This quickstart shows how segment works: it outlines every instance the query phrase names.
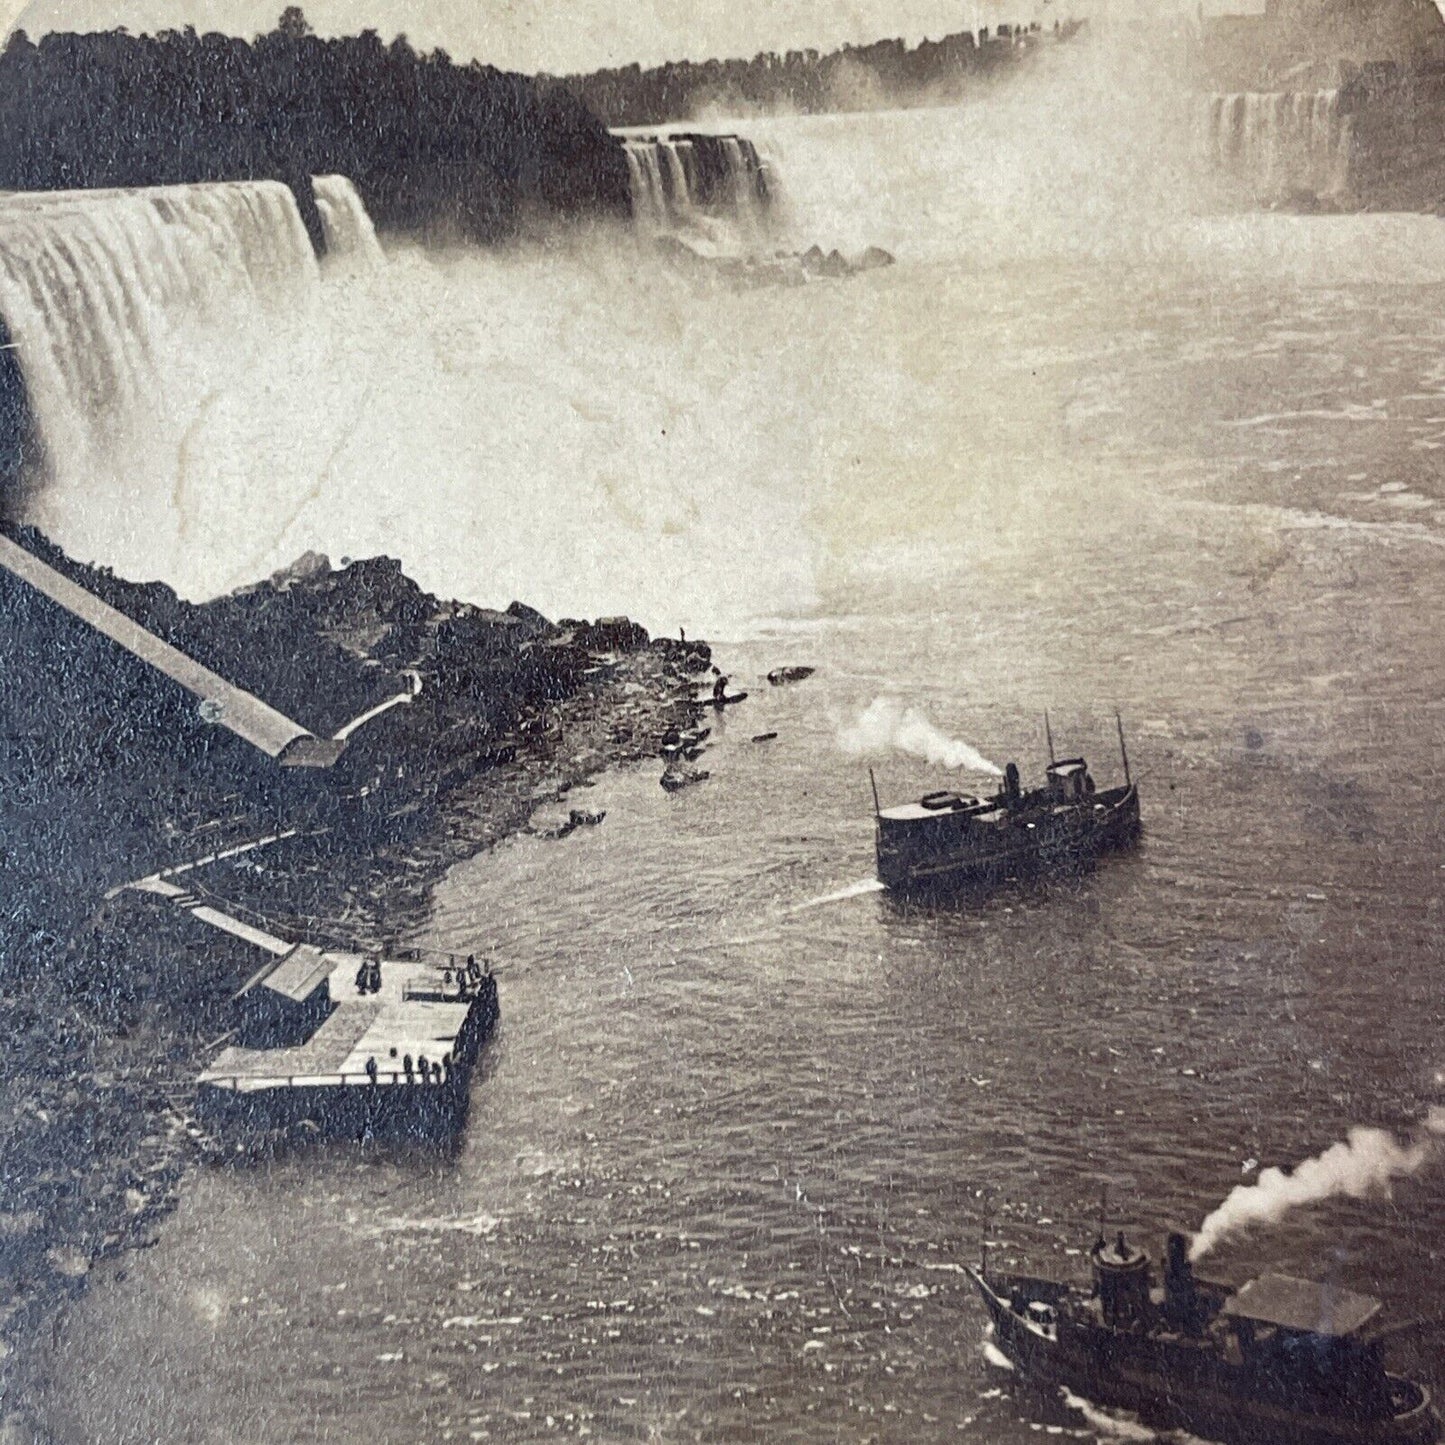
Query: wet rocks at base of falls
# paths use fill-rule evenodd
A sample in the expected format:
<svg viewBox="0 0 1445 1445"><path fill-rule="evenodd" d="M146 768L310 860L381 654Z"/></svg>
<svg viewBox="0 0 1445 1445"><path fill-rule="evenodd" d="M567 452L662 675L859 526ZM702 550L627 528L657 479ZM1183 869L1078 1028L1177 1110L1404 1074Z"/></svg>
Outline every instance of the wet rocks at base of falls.
<svg viewBox="0 0 1445 1445"><path fill-rule="evenodd" d="M836 279L887 267L896 263L892 254L876 246L870 246L855 259L849 260L835 248L825 254L819 246L813 245L798 258L800 267L807 276L832 279Z"/></svg>
<svg viewBox="0 0 1445 1445"><path fill-rule="evenodd" d="M562 822L553 826L540 829L534 828L529 830L536 836L552 842L569 836L579 828L599 826L605 819L606 811L593 811L574 808L570 810L566 819Z"/></svg>
<svg viewBox="0 0 1445 1445"><path fill-rule="evenodd" d="M801 253L776 253L772 258L746 258L727 268L727 274L738 283L754 285L803 285L816 282L842 280L895 265L895 257L880 248L870 247L855 258L845 257L837 248L825 253L815 245Z"/></svg>
<svg viewBox="0 0 1445 1445"><path fill-rule="evenodd" d="M695 766L705 750L712 728L696 723L673 726L663 736L659 752L665 766L659 782L666 791L674 792L706 780L710 775L709 771Z"/></svg>
<svg viewBox="0 0 1445 1445"><path fill-rule="evenodd" d="M669 792L676 792L688 787L707 780L711 773L705 769L669 764L665 769L660 781L662 787Z"/></svg>
<svg viewBox="0 0 1445 1445"><path fill-rule="evenodd" d="M846 279L894 265L897 259L886 250L872 245L851 259L836 248L826 252L816 244L801 252L775 251L771 253L709 254L675 236L657 238L655 244L660 254L680 269L692 272L700 278L717 275L736 287L800 286L816 282Z"/></svg>

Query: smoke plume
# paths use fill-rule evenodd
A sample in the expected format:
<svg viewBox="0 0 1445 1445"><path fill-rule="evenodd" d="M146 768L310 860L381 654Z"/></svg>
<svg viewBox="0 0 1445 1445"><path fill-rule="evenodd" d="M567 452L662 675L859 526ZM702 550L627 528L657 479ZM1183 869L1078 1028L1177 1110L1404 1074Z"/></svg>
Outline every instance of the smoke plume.
<svg viewBox="0 0 1445 1445"><path fill-rule="evenodd" d="M876 755L894 751L921 758L930 763L952 769L963 769L1000 777L1003 771L966 742L948 737L915 708L907 707L896 698L879 697L854 721L839 728L837 739L839 747L850 756Z"/></svg>
<svg viewBox="0 0 1445 1445"><path fill-rule="evenodd" d="M1360 1127L1349 1130L1346 1138L1288 1172L1274 1166L1262 1171L1254 1184L1237 1186L1202 1223L1191 1248L1190 1259L1199 1260L1226 1239L1251 1226L1275 1223L1297 1207L1337 1197L1360 1199L1388 1195L1393 1180L1412 1175L1440 1153L1445 1132L1445 1109L1434 1108L1405 1143L1387 1130Z"/></svg>

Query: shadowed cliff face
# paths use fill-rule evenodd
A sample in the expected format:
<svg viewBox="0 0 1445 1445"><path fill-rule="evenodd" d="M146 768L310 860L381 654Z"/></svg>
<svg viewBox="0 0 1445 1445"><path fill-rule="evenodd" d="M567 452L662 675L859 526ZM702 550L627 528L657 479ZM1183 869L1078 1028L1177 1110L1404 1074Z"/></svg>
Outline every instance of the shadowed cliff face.
<svg viewBox="0 0 1445 1445"><path fill-rule="evenodd" d="M1207 150L1216 164L1257 201L1306 208L1437 211L1445 200L1445 21L1433 0L1272 0L1264 15L1206 18L1200 33L1195 84L1214 93L1200 113Z"/></svg>
<svg viewBox="0 0 1445 1445"><path fill-rule="evenodd" d="M10 520L17 502L16 491L23 476L38 472L40 456L39 441L34 428L27 390L16 347L4 321L0 318L0 520Z"/></svg>
<svg viewBox="0 0 1445 1445"><path fill-rule="evenodd" d="M271 178L291 185L314 245L322 249L322 227L309 176L336 172L353 177L377 225L416 233L437 230L482 241L506 237L530 215L628 214L628 176L621 148L579 102L562 90L474 63L458 67L443 51L421 56L401 37L385 46L375 32L328 41L294 28L246 40L188 30L143 38L119 33L48 35L36 45L17 31L0 57L0 189L63 190Z"/></svg>
<svg viewBox="0 0 1445 1445"><path fill-rule="evenodd" d="M1222 15L1205 20L1201 36L1201 52L1205 77L1217 88L1234 90L1303 89L1339 84L1343 72L1384 63L1410 69L1445 58L1445 22L1433 0L1271 0L1264 15Z"/></svg>

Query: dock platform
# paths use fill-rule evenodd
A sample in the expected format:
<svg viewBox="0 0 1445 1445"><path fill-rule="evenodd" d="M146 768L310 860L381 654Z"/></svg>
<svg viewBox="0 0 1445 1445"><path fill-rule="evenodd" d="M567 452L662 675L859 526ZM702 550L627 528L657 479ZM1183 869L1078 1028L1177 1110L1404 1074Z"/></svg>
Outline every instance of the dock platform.
<svg viewBox="0 0 1445 1445"><path fill-rule="evenodd" d="M499 1015L497 984L490 972L427 961L374 959L358 954L325 952L301 944L251 979L238 997L243 1009L242 1043L226 1048L197 1079L197 1116L222 1136L245 1138L306 1125L328 1136L445 1138L457 1132L466 1118L471 1070Z"/></svg>
<svg viewBox="0 0 1445 1445"><path fill-rule="evenodd" d="M270 834L118 886L106 893L109 900L131 892L167 905L252 950L260 964L236 994L235 1040L196 1079L196 1116L222 1138L245 1144L304 1126L314 1133L336 1137L444 1139L456 1135L466 1120L472 1069L500 1014L498 987L489 962L415 949L395 958L286 939L254 912L249 921L235 915L249 910L208 894L197 878L209 865L300 836L291 830Z"/></svg>

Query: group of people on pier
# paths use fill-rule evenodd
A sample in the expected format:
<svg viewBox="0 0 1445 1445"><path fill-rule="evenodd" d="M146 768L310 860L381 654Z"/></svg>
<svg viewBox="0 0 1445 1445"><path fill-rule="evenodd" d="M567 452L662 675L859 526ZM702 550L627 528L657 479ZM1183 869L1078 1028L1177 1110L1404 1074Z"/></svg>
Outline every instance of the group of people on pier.
<svg viewBox="0 0 1445 1445"><path fill-rule="evenodd" d="M394 1066L390 1071L390 1082L394 1084L403 1081L408 1084L439 1085L446 1083L451 1075L453 1061L450 1053L445 1054L440 1061L430 1061L424 1054L418 1056L416 1060L408 1053L401 1058L400 1072ZM374 1055L369 1056L365 1066L365 1071L371 1085L378 1085L382 1072ZM397 1051L394 1047L390 1052L393 1064L396 1058Z"/></svg>
<svg viewBox="0 0 1445 1445"><path fill-rule="evenodd" d="M454 992L460 998L474 997L482 990L484 983L491 975L490 963L479 966L475 954L469 954L464 963L457 962L448 965L442 972L442 989L447 992ZM362 995L378 993L381 988L381 962L375 959L363 959L358 967L355 979L356 991Z"/></svg>
<svg viewBox="0 0 1445 1445"><path fill-rule="evenodd" d="M450 991L454 988L460 997L473 997L481 990L485 979L490 978L490 964L483 966L478 964L474 954L469 954L464 964L458 964L444 968L442 981L444 990Z"/></svg>

